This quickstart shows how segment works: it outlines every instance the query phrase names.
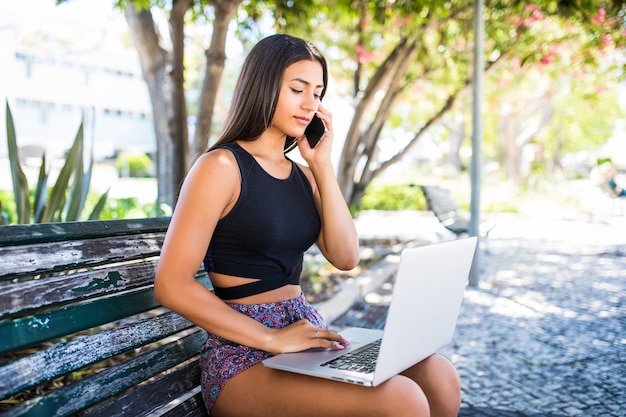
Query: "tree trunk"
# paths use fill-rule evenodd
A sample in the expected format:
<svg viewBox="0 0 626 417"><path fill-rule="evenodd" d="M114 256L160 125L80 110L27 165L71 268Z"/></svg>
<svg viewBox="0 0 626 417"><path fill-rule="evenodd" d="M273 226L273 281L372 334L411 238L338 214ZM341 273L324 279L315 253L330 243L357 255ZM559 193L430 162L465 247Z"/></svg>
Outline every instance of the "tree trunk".
<svg viewBox="0 0 626 417"><path fill-rule="evenodd" d="M173 208L176 203L180 187L187 171L188 163L188 142L183 60L184 52L184 15L191 5L191 0L178 0L173 2L169 23L173 49L170 53L160 45L161 38L149 8L138 12L131 2L127 4L125 14L135 46L138 52L145 79L147 83L153 110L153 116L157 140L157 176L158 188L157 213L162 215L161 204L166 204Z"/></svg>
<svg viewBox="0 0 626 417"><path fill-rule="evenodd" d="M518 124L519 116L516 111L511 109L507 110L509 106L505 106L505 110L501 116L501 130L500 134L502 139L502 146L504 161L506 175L508 179L512 181L515 186L519 188L521 184L520 171L520 155L519 148L516 143L518 128Z"/></svg>
<svg viewBox="0 0 626 417"><path fill-rule="evenodd" d="M205 52L207 63L206 61L205 73L196 120L196 127L193 145L192 163L208 148L213 118L214 109L221 80L224 69L226 57L225 48L229 24L243 0L212 0L215 15L212 27L213 27L211 42L210 46Z"/></svg>
<svg viewBox="0 0 626 417"><path fill-rule="evenodd" d="M160 46L160 36L156 29L152 15L149 10L137 11L131 2L125 9L125 15L133 41L138 52L144 78L147 84L152 107L157 144L157 156L156 165L158 189L157 194L157 213L161 214L160 205L165 204L172 206L173 189L169 180L172 176L171 170L172 150L170 139L170 127L168 121L168 116L171 112L172 105L171 98L166 92L171 91L170 79L166 74L166 68L168 61L168 52Z"/></svg>
<svg viewBox="0 0 626 417"><path fill-rule="evenodd" d="M504 159L507 177L518 187L522 186L522 153L523 147L529 143L544 127L548 125L553 113L553 109L551 100L552 96L552 91L547 91L544 95L532 101L525 101L521 103L504 103L501 118L501 136L503 141ZM521 125L524 119L525 124Z"/></svg>
<svg viewBox="0 0 626 417"><path fill-rule="evenodd" d="M188 169L189 141L187 125L187 115L184 82L184 16L191 6L192 0L177 0L173 2L169 20L169 26L173 49L170 64L170 70L168 75L170 79L172 102L172 112L168 120L170 139L173 150L171 181L172 195L172 207L175 207L182 184Z"/></svg>
<svg viewBox="0 0 626 417"><path fill-rule="evenodd" d="M377 145L383 125L389 117L390 110L395 100L401 91L407 84L402 85L396 84L394 80L401 79L406 75L408 68L405 64L415 59L416 47L405 42L400 43L379 69L368 85L362 99L358 102L346 140L339 167L339 183L344 196L351 207L358 208L359 202L368 184L392 165L401 160L427 131L431 127L437 123L452 109L455 102L462 92L471 86L472 79L467 77L457 90L451 92L447 99L441 106L417 131L407 145L390 158L384 161L378 159L378 152L372 151ZM387 89L387 93L375 115L375 119L367 129L362 130L358 127L363 125L364 113L373 100L373 96L383 85L382 80L387 80L391 87ZM495 60L489 63L485 69L486 73L496 68L507 54L503 53Z"/></svg>
<svg viewBox="0 0 626 417"><path fill-rule="evenodd" d="M457 178L461 171L460 149L464 140L466 137L466 125L464 115L464 113L457 113L449 121L442 123L448 132L448 140L449 146L446 154L448 171L447 176L451 178Z"/></svg>
<svg viewBox="0 0 626 417"><path fill-rule="evenodd" d="M410 44L407 39L401 41L378 69L368 84L360 99L358 100L347 136L343 147L339 165L338 182L344 196L349 203L353 200L351 196L353 191L356 171L358 164L365 155L364 136L369 134L370 139L375 139L380 132L372 132L368 130L362 131L361 128L366 111L372 104L378 91L384 90L390 75L397 70L397 68L402 62L402 58L412 51L414 46Z"/></svg>

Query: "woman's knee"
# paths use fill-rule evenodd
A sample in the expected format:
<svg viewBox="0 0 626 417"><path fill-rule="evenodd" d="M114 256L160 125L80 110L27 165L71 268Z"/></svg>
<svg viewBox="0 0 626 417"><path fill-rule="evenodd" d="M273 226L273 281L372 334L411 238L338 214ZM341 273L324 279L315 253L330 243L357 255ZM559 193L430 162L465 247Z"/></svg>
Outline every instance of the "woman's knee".
<svg viewBox="0 0 626 417"><path fill-rule="evenodd" d="M461 405L461 385L460 378L456 369L453 364L449 362L446 358L440 357L442 362L440 366L441 370L441 382L440 389L441 397L445 399L443 402L442 406L446 411L445 415L452 415L456 416Z"/></svg>
<svg viewBox="0 0 626 417"><path fill-rule="evenodd" d="M391 416L421 416L429 417L430 414L428 401L424 392L416 382L409 378L402 375L397 375L387 381L379 387L379 398L377 398L377 402L382 408L380 415Z"/></svg>
<svg viewBox="0 0 626 417"><path fill-rule="evenodd" d="M404 374L411 379L416 381L423 390L427 398L430 405L431 412L433 416L456 416L461 405L461 382L457 371L453 364L444 357L440 355L433 355L422 362L407 370Z"/></svg>

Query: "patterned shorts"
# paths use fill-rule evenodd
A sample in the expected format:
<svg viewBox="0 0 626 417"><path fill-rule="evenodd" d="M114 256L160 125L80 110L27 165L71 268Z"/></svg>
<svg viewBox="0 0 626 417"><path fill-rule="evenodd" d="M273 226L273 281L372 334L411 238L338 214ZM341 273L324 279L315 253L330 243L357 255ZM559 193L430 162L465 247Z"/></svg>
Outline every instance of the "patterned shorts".
<svg viewBox="0 0 626 417"><path fill-rule="evenodd" d="M209 414L226 382L233 377L272 355L268 352L237 344L211 334L209 336L202 349L200 359L202 396ZM264 304L242 305L234 304L230 305L233 309L250 317L262 323L268 328L283 328L302 319L307 319L315 325L321 328L326 328L326 323L319 313L305 300L304 295L300 296L294 299L281 302Z"/></svg>

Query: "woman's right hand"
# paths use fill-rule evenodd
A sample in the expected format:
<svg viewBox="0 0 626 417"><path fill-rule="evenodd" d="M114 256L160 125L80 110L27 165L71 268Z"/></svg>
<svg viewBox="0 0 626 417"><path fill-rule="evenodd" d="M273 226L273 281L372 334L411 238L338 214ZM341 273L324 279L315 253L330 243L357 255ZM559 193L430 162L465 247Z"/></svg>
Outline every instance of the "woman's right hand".
<svg viewBox="0 0 626 417"><path fill-rule="evenodd" d="M278 329L272 329L272 335L268 351L273 354L288 353L298 352L313 348L325 348L335 350L342 350L351 342L339 334L333 331L323 328L319 328L306 319L302 319L284 328Z"/></svg>

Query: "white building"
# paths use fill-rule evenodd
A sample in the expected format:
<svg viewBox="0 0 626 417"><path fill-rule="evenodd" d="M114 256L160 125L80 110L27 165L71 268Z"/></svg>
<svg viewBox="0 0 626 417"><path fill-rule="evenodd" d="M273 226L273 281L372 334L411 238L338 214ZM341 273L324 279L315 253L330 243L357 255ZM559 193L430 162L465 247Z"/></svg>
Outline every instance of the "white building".
<svg viewBox="0 0 626 417"><path fill-rule="evenodd" d="M45 149L48 158L61 157L71 145L84 113L85 117L85 140L86 146L93 140L96 159L108 157L121 150L130 150L147 153L156 152L156 142L147 87L142 77L139 61L121 12L113 9L110 1L77 0L56 7L53 0L26 0L19 2L5 2L0 5L0 97L10 105L15 125L18 145L25 154ZM3 114L0 124L0 158L7 157L5 118Z"/></svg>

